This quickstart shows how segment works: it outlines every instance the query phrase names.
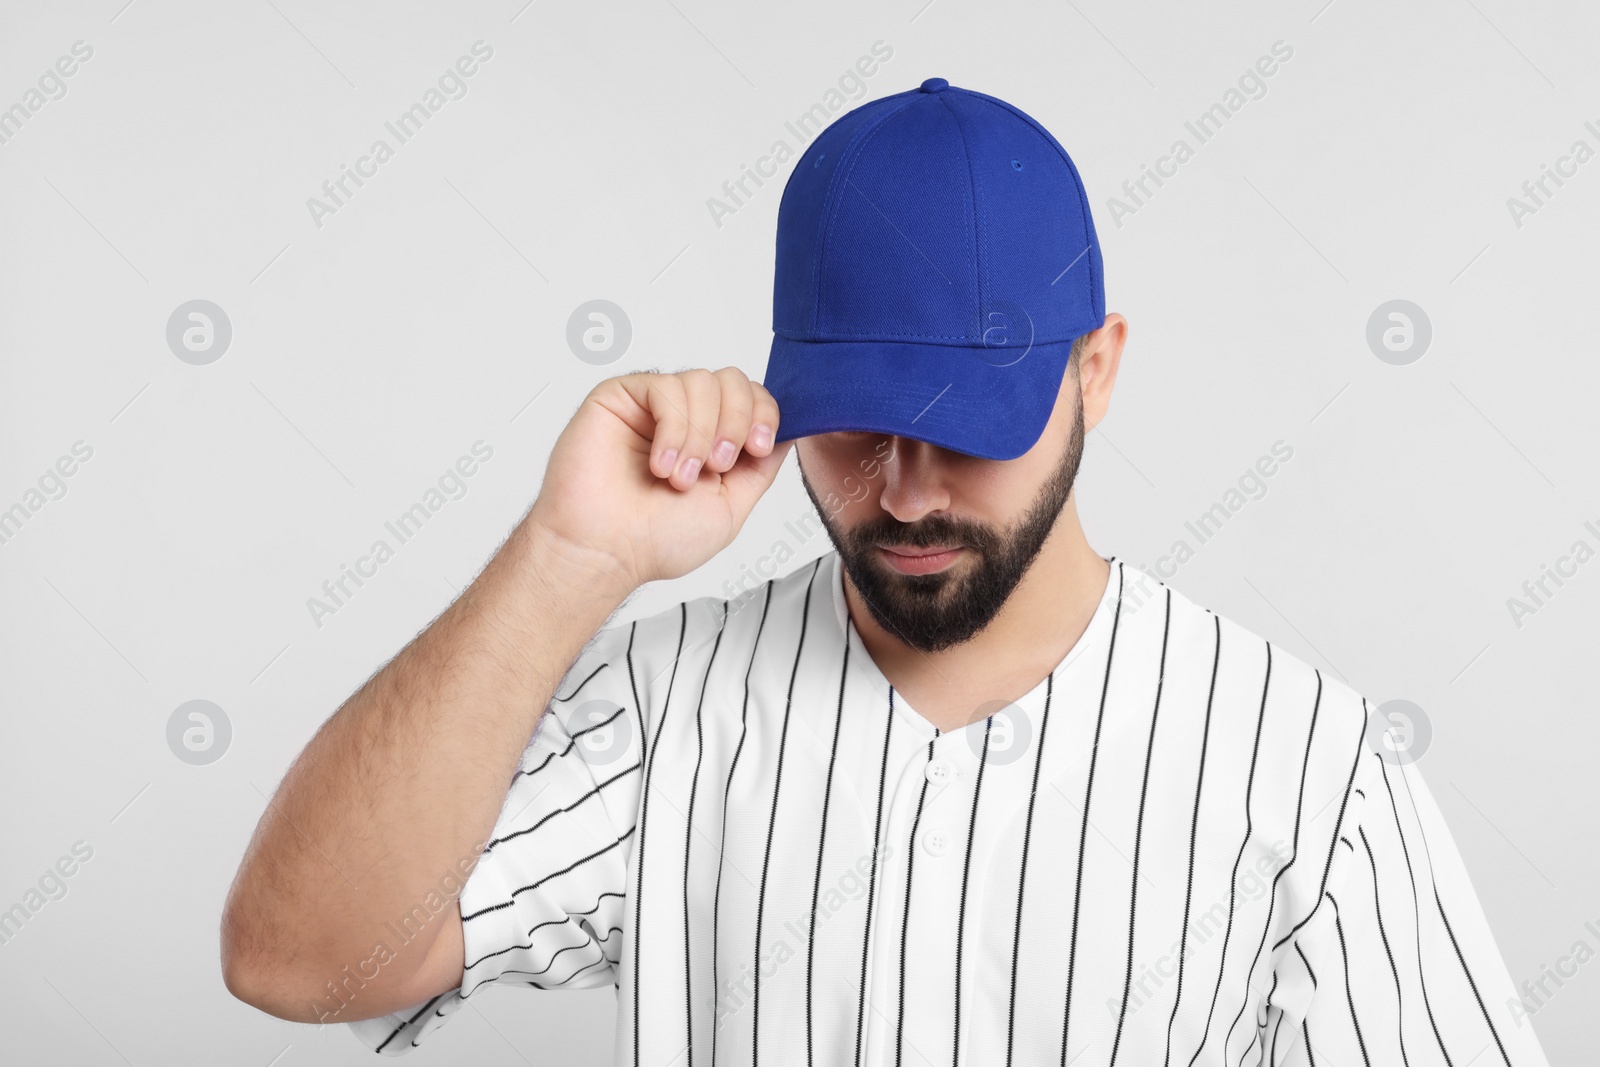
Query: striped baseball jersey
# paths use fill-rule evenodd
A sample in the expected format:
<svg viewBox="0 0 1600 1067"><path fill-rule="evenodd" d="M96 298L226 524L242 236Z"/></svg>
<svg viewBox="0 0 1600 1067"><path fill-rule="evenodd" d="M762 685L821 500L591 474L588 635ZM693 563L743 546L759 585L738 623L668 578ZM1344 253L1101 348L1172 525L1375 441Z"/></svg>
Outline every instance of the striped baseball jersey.
<svg viewBox="0 0 1600 1067"><path fill-rule="evenodd" d="M1514 989L1456 847L1416 765L1374 739L1375 710L1347 686L1114 558L1096 613L1073 648L1031 692L945 733L902 700L868 654L847 612L840 558L834 550L737 597L692 599L644 619L604 627L577 658L526 748L487 848L460 893L466 960L462 987L400 1013L348 1025L380 1054L405 1053L493 982L547 990L615 986L618 1002L612 1062L620 1067L1112 1065L1545 1066L1533 1029L1509 1007Z"/></svg>

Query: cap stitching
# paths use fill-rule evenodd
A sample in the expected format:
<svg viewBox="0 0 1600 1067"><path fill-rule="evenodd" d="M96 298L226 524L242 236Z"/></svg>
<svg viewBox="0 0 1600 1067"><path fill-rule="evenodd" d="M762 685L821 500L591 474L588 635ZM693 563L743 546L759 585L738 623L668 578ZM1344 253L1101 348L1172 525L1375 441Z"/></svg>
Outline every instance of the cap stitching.
<svg viewBox="0 0 1600 1067"><path fill-rule="evenodd" d="M801 322L801 329L815 330L818 305L820 300L822 251L829 214L829 203L834 194L834 189L841 166L845 163L856 143L867 129L873 128L865 121L870 117L863 112L879 109L900 97L909 97L914 90L880 98L862 105L854 111L841 116L841 120L858 114L863 122L862 128L857 130L852 139L839 153L839 160L834 169L829 188L824 195L822 208L819 212L815 245L817 252L815 259L817 266L814 297L811 303L810 323ZM813 150L820 144L833 124L818 133L796 164L795 174L802 170L801 165ZM786 200L789 190L787 184L783 195ZM880 124L890 116L877 119ZM891 115L898 109L891 109Z"/></svg>
<svg viewBox="0 0 1600 1067"><path fill-rule="evenodd" d="M968 335L915 335L887 336L880 332L831 331L833 338L856 337L887 343L918 344L927 341L949 340L972 341ZM960 346L964 348L1001 351L1019 348L1040 348L1045 346L1067 344L1076 339L1077 333L1070 336L1049 340L1035 339L1028 345L988 345L973 343ZM834 341L805 337L796 337L783 330L773 330L775 334L787 340L813 344L828 344Z"/></svg>
<svg viewBox="0 0 1600 1067"><path fill-rule="evenodd" d="M968 172L971 210L971 226L973 237L978 320L976 324L978 339L982 339L986 334L984 326L984 309L986 305L987 278L979 208L979 181L972 162L972 151L960 116L947 98L950 94L946 91L937 95L952 118L961 141Z"/></svg>
<svg viewBox="0 0 1600 1067"><path fill-rule="evenodd" d="M1083 181L1072 159L1052 134L1035 119L1008 102L973 90L963 90L1003 107L1031 126L1061 157L1071 171L1078 194L1084 222L1084 238L1087 249L1091 250L1095 259L1100 259L1097 241L1092 230L1092 217ZM1095 286L1094 273L1091 269L1089 276L1092 304L1099 304L1103 313L1104 288ZM1102 323L1096 323L1094 328L1098 328Z"/></svg>
<svg viewBox="0 0 1600 1067"><path fill-rule="evenodd" d="M923 334L905 335L904 339L893 337L887 337L878 332L830 331L833 337L857 337L874 340L880 340L891 343L917 343L921 341L971 341L969 334L945 335L933 335ZM1004 349L1010 347L1027 347L1025 346L986 346L975 344L969 344L961 347ZM822 344L829 343L811 338L796 338L791 337L787 339L805 341ZM1064 340L1046 343L1065 343ZM779 336L788 336L780 332Z"/></svg>
<svg viewBox="0 0 1600 1067"><path fill-rule="evenodd" d="M816 332L820 321L822 282L823 272L826 264L827 240L833 218L842 202L845 187L868 142L880 132L891 119L916 102L919 96L926 97L918 90L910 90L900 95L906 97L901 105L891 110L869 128L858 130L842 153L826 198L819 225L820 229L816 255L817 267L815 283L816 290L812 303L811 331Z"/></svg>

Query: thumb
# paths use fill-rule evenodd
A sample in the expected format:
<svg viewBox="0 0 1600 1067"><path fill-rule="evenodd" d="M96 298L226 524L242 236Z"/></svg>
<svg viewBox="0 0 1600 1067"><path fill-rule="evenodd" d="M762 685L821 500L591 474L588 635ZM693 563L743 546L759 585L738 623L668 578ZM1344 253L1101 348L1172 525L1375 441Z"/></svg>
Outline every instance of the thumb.
<svg viewBox="0 0 1600 1067"><path fill-rule="evenodd" d="M753 456L747 451L741 453L733 466L721 476L737 521L741 526L759 499L772 485L795 441L791 439L775 446L765 457Z"/></svg>

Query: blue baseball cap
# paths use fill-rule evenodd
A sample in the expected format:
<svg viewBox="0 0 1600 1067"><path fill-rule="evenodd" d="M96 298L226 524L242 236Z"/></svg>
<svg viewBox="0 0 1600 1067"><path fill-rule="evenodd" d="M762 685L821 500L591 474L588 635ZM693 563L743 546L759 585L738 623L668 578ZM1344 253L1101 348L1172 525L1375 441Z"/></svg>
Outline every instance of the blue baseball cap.
<svg viewBox="0 0 1600 1067"><path fill-rule="evenodd" d="M1086 193L1072 160L1046 128L1010 103L930 77L919 88L868 102L833 121L804 151L784 188L777 222L772 345L763 383L780 405L779 441L846 429L910 437L969 455L998 460L1017 458L1035 445L1051 415L1074 339L1104 324L1102 258Z"/></svg>

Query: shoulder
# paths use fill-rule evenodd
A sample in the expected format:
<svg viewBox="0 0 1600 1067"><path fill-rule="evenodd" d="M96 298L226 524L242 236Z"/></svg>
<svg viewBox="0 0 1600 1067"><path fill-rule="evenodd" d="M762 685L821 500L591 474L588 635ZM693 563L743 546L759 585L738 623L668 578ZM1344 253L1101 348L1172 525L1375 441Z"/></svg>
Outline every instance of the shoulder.
<svg viewBox="0 0 1600 1067"><path fill-rule="evenodd" d="M1363 751L1371 751L1368 738L1374 704L1329 666L1316 664L1278 643L1297 634L1285 625L1284 633L1256 632L1124 561L1121 565L1120 625L1129 639L1141 633L1146 646L1169 645L1168 656L1190 665L1187 680L1208 687L1208 703L1219 720L1233 720L1239 726L1233 735L1276 760L1302 764L1310 776L1349 781Z"/></svg>
<svg viewBox="0 0 1600 1067"><path fill-rule="evenodd" d="M750 581L727 596L707 595L685 599L635 617L608 622L588 643L560 691L565 694L596 670L612 671L635 692L648 713L652 693L669 685L676 674L685 669L705 669L709 658L721 650L722 658L748 657L761 633L769 638L797 629L806 615L816 620L835 610L831 602L831 552L764 581Z"/></svg>
<svg viewBox="0 0 1600 1067"><path fill-rule="evenodd" d="M798 621L808 602L813 612L827 606L832 593L828 583L834 553L828 553L765 580L746 579L740 589L728 583L729 596L705 595L684 600L628 621L610 622L600 634L610 636L611 644L632 644L635 655L677 655L680 643L691 644L694 639L726 629L750 629Z"/></svg>

